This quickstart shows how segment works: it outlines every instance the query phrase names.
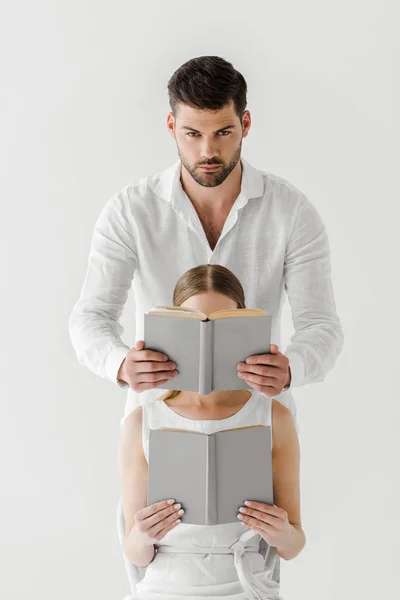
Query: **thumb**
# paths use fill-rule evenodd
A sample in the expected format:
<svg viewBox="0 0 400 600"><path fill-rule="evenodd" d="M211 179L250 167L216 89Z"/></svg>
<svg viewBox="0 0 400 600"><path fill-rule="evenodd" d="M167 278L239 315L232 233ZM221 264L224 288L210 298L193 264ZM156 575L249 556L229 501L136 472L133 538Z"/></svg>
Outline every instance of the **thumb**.
<svg viewBox="0 0 400 600"><path fill-rule="evenodd" d="M135 350L143 350L144 346L144 341L142 340L137 340L135 344Z"/></svg>
<svg viewBox="0 0 400 600"><path fill-rule="evenodd" d="M270 344L270 352L274 354L275 354L279 353L279 349L277 345L275 344Z"/></svg>

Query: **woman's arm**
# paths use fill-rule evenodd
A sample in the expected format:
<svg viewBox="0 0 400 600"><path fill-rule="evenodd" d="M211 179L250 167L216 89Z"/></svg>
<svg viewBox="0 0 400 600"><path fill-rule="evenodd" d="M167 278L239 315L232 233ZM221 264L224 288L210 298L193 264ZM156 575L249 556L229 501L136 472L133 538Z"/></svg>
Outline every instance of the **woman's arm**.
<svg viewBox="0 0 400 600"><path fill-rule="evenodd" d="M291 528L291 534L289 542L285 548L276 548L278 555L287 560L291 559L298 555L304 547L306 539L301 526L300 503L300 484L299 480L300 464L300 450L298 437L294 421L290 410L277 400L272 399L272 452L274 499L274 504L286 511Z"/></svg>
<svg viewBox="0 0 400 600"><path fill-rule="evenodd" d="M119 450L119 467L122 495L122 502L125 524L125 533L123 543L123 551L126 557L135 565L139 567L146 567L153 559L155 555L155 545L140 547L132 543L132 539L129 535L134 525L134 516L136 512L147 506L147 494L148 466L144 454L142 440L142 406L138 406L126 418L122 427Z"/></svg>

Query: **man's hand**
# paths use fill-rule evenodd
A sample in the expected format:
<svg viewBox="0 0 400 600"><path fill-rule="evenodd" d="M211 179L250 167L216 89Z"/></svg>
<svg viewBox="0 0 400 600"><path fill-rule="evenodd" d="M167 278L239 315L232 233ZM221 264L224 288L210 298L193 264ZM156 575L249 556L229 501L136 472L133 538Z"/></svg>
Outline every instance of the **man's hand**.
<svg viewBox="0 0 400 600"><path fill-rule="evenodd" d="M176 364L172 362L168 362L168 357L162 353L144 349L144 340L138 340L135 345L128 353L122 363L118 372L117 378L128 383L131 388L137 392L140 392L158 387L165 383L171 378L177 376Z"/></svg>
<svg viewBox="0 0 400 600"><path fill-rule="evenodd" d="M291 375L289 363L289 359L279 351L278 346L274 344L270 344L270 354L254 355L247 358L245 363L240 363L237 365L238 371L238 376L243 379L253 388L262 392L269 397L279 395L285 386L291 384Z"/></svg>

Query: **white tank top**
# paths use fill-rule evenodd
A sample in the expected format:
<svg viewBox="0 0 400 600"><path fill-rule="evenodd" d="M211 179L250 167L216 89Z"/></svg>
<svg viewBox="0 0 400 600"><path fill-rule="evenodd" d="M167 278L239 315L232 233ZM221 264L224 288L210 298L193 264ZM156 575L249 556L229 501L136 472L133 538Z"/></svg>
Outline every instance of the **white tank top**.
<svg viewBox="0 0 400 600"><path fill-rule="evenodd" d="M238 593L238 598L279 599L279 559L275 547L269 546L263 538L240 521L212 526L186 524L182 515L182 522L166 534L158 544L159 548L155 559L147 566L144 579L137 584L138 598L146 598L149 592L160 594L160 598L174 598L174 592L190 598L200 572L202 584L196 591L196 598L202 598L199 594L200 588L205 598L215 594ZM144 454L148 463L149 439L149 430L164 427L187 429L209 434L217 431L259 424L272 426L271 412L272 398L252 389L252 393L248 401L233 415L226 418L213 420L191 419L180 415L159 398L142 405L142 438ZM211 584L202 586L207 580L206 571Z"/></svg>

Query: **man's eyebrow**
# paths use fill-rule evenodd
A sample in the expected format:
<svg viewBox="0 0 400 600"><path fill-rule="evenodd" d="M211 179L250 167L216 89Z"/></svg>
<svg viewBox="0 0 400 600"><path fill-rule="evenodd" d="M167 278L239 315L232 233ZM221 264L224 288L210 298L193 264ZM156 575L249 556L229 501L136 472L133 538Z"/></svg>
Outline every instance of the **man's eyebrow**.
<svg viewBox="0 0 400 600"><path fill-rule="evenodd" d="M228 125L218 130L213 132L213 133L217 133L228 129L236 128L236 126L234 125ZM184 129L196 132L197 133L201 133L201 132L189 126L182 126L181 129Z"/></svg>

